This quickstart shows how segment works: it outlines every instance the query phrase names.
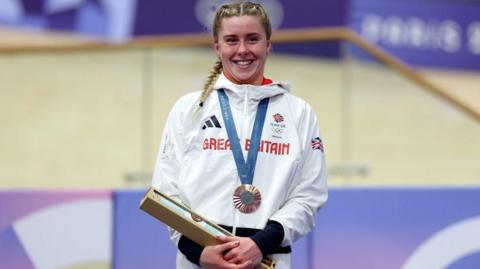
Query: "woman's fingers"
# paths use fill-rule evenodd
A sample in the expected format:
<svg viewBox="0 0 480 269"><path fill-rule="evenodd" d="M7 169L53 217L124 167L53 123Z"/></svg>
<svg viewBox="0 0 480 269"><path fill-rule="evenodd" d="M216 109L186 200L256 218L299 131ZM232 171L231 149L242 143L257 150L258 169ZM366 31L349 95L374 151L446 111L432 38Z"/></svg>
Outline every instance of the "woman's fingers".
<svg viewBox="0 0 480 269"><path fill-rule="evenodd" d="M236 237L232 236L218 236L216 237L220 244L221 243L225 243L234 241L238 241L238 239Z"/></svg>
<svg viewBox="0 0 480 269"><path fill-rule="evenodd" d="M239 246L239 241L237 240L233 240L235 241L230 241L216 245L214 247L219 255L223 255L223 253L231 249Z"/></svg>
<svg viewBox="0 0 480 269"><path fill-rule="evenodd" d="M233 249L230 249L229 251L224 254L223 258L228 261L231 262L235 263L239 261L241 260L236 259L234 259L238 257L238 253Z"/></svg>

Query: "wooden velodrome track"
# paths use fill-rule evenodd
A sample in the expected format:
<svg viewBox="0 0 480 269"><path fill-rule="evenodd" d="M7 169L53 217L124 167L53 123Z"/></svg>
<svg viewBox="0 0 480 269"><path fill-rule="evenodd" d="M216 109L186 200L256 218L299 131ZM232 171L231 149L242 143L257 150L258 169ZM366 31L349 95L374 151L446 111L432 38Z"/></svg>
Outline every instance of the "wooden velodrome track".
<svg viewBox="0 0 480 269"><path fill-rule="evenodd" d="M0 164L0 187L118 187L148 184L163 124L170 108L179 96L200 88L214 60L213 53L203 45L210 43L207 35L196 35L137 39L122 45L101 43L94 39L55 34L29 34L3 29L0 33ZM415 70L370 45L361 38L342 28L283 31L275 34L275 42L296 42L308 40L340 40L356 44L378 58L383 64L360 62L352 57L336 60L271 53L266 73L274 79L291 81L293 93L307 100L317 112L326 146L329 180L332 185L478 185L480 181L480 77L478 72L443 70Z"/></svg>

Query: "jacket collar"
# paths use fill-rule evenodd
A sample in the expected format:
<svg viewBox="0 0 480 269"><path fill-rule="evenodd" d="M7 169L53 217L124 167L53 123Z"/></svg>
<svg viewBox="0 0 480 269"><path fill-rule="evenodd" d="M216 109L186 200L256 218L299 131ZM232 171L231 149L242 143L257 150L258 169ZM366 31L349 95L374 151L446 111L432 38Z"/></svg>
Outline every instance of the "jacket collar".
<svg viewBox="0 0 480 269"><path fill-rule="evenodd" d="M289 92L290 84L283 82L273 82L269 84L257 86L258 85L240 84L236 84L232 82L225 77L223 73L222 73L217 80L213 88L214 90L223 89L230 95L234 98L244 99L258 101L267 98L282 94Z"/></svg>

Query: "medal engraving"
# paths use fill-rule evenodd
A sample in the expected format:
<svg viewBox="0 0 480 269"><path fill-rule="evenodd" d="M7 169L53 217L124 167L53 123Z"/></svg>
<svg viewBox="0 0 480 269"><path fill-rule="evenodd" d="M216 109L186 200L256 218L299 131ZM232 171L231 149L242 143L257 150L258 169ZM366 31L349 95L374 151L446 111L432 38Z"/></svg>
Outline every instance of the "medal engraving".
<svg viewBox="0 0 480 269"><path fill-rule="evenodd" d="M244 213L250 213L256 211L260 205L261 201L261 193L257 188L252 185L248 184L243 184L236 188L233 197L233 201L235 208Z"/></svg>

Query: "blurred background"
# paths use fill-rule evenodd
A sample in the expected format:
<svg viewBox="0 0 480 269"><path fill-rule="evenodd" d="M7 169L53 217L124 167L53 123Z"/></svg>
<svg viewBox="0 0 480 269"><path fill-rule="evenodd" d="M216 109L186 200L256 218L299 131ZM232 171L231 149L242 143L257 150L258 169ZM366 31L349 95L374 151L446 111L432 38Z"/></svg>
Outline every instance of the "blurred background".
<svg viewBox="0 0 480 269"><path fill-rule="evenodd" d="M318 115L326 153L330 200L320 212L316 229L294 247L293 268L480 268L480 1L416 0L397 1L389 0L263 0L275 29L273 51L267 63L266 75L275 80L290 81L294 94L308 101ZM174 268L175 247L167 241L164 225L138 210L138 204L150 182L162 130L169 110L180 96L201 88L215 60L210 43L209 28L215 8L228 1L215 0L162 1L144 0L0 0L0 268Z"/></svg>

